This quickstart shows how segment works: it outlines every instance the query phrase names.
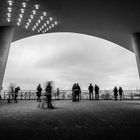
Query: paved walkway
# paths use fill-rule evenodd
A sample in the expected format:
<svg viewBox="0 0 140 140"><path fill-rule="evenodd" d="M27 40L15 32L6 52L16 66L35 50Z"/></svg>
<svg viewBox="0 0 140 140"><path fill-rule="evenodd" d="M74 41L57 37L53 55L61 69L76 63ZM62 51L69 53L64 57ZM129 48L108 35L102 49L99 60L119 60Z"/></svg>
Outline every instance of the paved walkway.
<svg viewBox="0 0 140 140"><path fill-rule="evenodd" d="M99 139L118 140L122 139L131 140L138 139L140 136L140 101L121 101L123 102L117 101L118 102L112 101L82 101L78 103L74 103L70 101L54 101L53 103L56 108L51 110L47 109L41 109L37 107L37 101L19 101L19 103L13 103L7 104L6 101L0 101L0 140L10 139L17 140L15 139L34 140L87 140L89 139L94 140Z"/></svg>

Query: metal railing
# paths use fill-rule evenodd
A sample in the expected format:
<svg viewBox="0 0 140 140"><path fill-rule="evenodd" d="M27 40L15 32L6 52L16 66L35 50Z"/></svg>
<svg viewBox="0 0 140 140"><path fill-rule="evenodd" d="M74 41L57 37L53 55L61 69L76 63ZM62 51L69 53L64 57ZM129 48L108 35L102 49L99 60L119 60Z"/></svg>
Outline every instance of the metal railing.
<svg viewBox="0 0 140 140"><path fill-rule="evenodd" d="M17 99L20 100L35 100L37 98L36 93L38 91L34 90L22 90L20 91L19 91ZM52 93L52 99L68 100L72 99L72 91L70 90L61 90L60 89L59 94L58 96L56 91L55 89ZM123 93L122 99L125 100L140 100L140 90L124 90ZM102 100L113 100L114 98L114 94L112 90L100 90L99 95L99 99ZM89 100L89 91L87 90L82 90L81 93L80 98L83 100ZM6 100L4 99L8 99L8 94L9 96L10 91L6 90L2 90L0 96L1 94L1 99ZM93 93L94 95L94 100L95 98L95 93ZM43 90L42 94L42 96L44 92ZM119 95L118 98L119 100Z"/></svg>

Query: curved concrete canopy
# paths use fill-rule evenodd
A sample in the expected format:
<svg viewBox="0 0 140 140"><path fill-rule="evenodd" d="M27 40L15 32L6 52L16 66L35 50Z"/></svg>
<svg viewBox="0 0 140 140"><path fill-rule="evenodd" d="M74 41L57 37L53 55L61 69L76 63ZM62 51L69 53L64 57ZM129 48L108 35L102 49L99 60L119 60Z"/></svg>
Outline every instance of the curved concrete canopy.
<svg viewBox="0 0 140 140"><path fill-rule="evenodd" d="M47 32L74 32L86 34L96 36L113 42L122 46L131 51L133 51L132 47L131 46L131 34L140 31L140 15L139 0L134 1L136 0L131 1L127 0L126 1L120 0L65 0L32 0L28 1L26 0L13 0L15 5L17 1L19 2L17 3L27 1L30 5L35 4L40 4L41 8L46 10L49 14L54 16L59 21L59 25L55 28L52 30ZM15 31L13 39L13 41L33 35L37 34L36 32L32 32L23 28L18 28L20 27L15 26ZM6 4L6 0L1 0L0 3L3 8L1 8L0 15L0 26L8 24L5 22L6 16L6 10L7 6ZM19 5L16 5L15 6L16 8L20 8Z"/></svg>

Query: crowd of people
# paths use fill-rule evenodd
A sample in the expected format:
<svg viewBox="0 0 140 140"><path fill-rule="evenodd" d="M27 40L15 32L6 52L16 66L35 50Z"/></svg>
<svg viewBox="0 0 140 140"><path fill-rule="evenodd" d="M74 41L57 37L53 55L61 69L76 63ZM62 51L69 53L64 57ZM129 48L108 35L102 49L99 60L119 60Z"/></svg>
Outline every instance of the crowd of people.
<svg viewBox="0 0 140 140"><path fill-rule="evenodd" d="M54 108L52 104L52 94L53 86L53 82L49 81L50 82L46 82L45 88L44 91L46 92L42 92L43 90L40 83L39 85L38 85L36 89L37 93L36 91L37 102L39 102L38 107L43 108L44 108L44 107L46 103L47 107L52 109ZM18 93L20 89L20 87L18 86L16 86L12 84L10 84L9 88L9 92L7 100L8 104L9 103L13 100L14 100L16 104L18 101L17 102ZM93 86L91 82L88 87L89 95L89 100L99 100L99 93L100 89L98 85ZM79 102L81 98L81 88L79 84L80 83L74 83L72 87L72 101L75 102ZM117 89L116 85L113 90L114 94L114 100L117 100L119 95L121 101L123 98L123 91L122 87L120 87ZM60 93L59 88L57 88L56 93L57 99L60 99L58 98Z"/></svg>

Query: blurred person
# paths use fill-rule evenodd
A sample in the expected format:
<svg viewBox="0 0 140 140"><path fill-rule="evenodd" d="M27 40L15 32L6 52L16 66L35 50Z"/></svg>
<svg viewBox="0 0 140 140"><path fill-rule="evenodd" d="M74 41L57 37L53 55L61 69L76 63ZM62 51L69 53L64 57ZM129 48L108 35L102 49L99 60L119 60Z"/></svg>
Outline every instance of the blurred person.
<svg viewBox="0 0 140 140"><path fill-rule="evenodd" d="M76 100L79 101L81 96L81 89L78 83L77 82L76 89L77 87L76 94Z"/></svg>
<svg viewBox="0 0 140 140"><path fill-rule="evenodd" d="M122 100L123 91L122 87L119 87L119 92L120 100Z"/></svg>
<svg viewBox="0 0 140 140"><path fill-rule="evenodd" d="M77 87L75 82L74 85L72 87L72 99L75 103L76 99L76 93Z"/></svg>
<svg viewBox="0 0 140 140"><path fill-rule="evenodd" d="M113 90L114 94L114 99L117 100L118 92L118 90L116 86L115 86Z"/></svg>
<svg viewBox="0 0 140 140"><path fill-rule="evenodd" d="M93 87L91 83L90 84L88 88L89 92L89 99L92 100L93 100Z"/></svg>
<svg viewBox="0 0 140 140"><path fill-rule="evenodd" d="M18 101L17 100L19 89L20 91L20 87L19 86L15 88L15 92L14 99L17 104Z"/></svg>
<svg viewBox="0 0 140 140"><path fill-rule="evenodd" d="M99 100L99 85L98 87L95 83L95 100Z"/></svg>
<svg viewBox="0 0 140 140"><path fill-rule="evenodd" d="M42 88L40 83L37 87L37 95L36 93L37 98L37 102L41 102L41 98Z"/></svg>
<svg viewBox="0 0 140 140"><path fill-rule="evenodd" d="M52 106L52 87L53 89L52 84L54 84L50 81L46 83L45 92L44 97L45 95L45 97L42 104L42 107L43 109L46 102L48 108L53 109L55 108Z"/></svg>
<svg viewBox="0 0 140 140"><path fill-rule="evenodd" d="M59 97L60 91L58 87L56 91L57 100L59 100Z"/></svg>
<svg viewBox="0 0 140 140"><path fill-rule="evenodd" d="M12 99L14 99L15 92L14 94L15 84L14 83L10 83L9 88L8 86L9 89L7 102L10 103Z"/></svg>

